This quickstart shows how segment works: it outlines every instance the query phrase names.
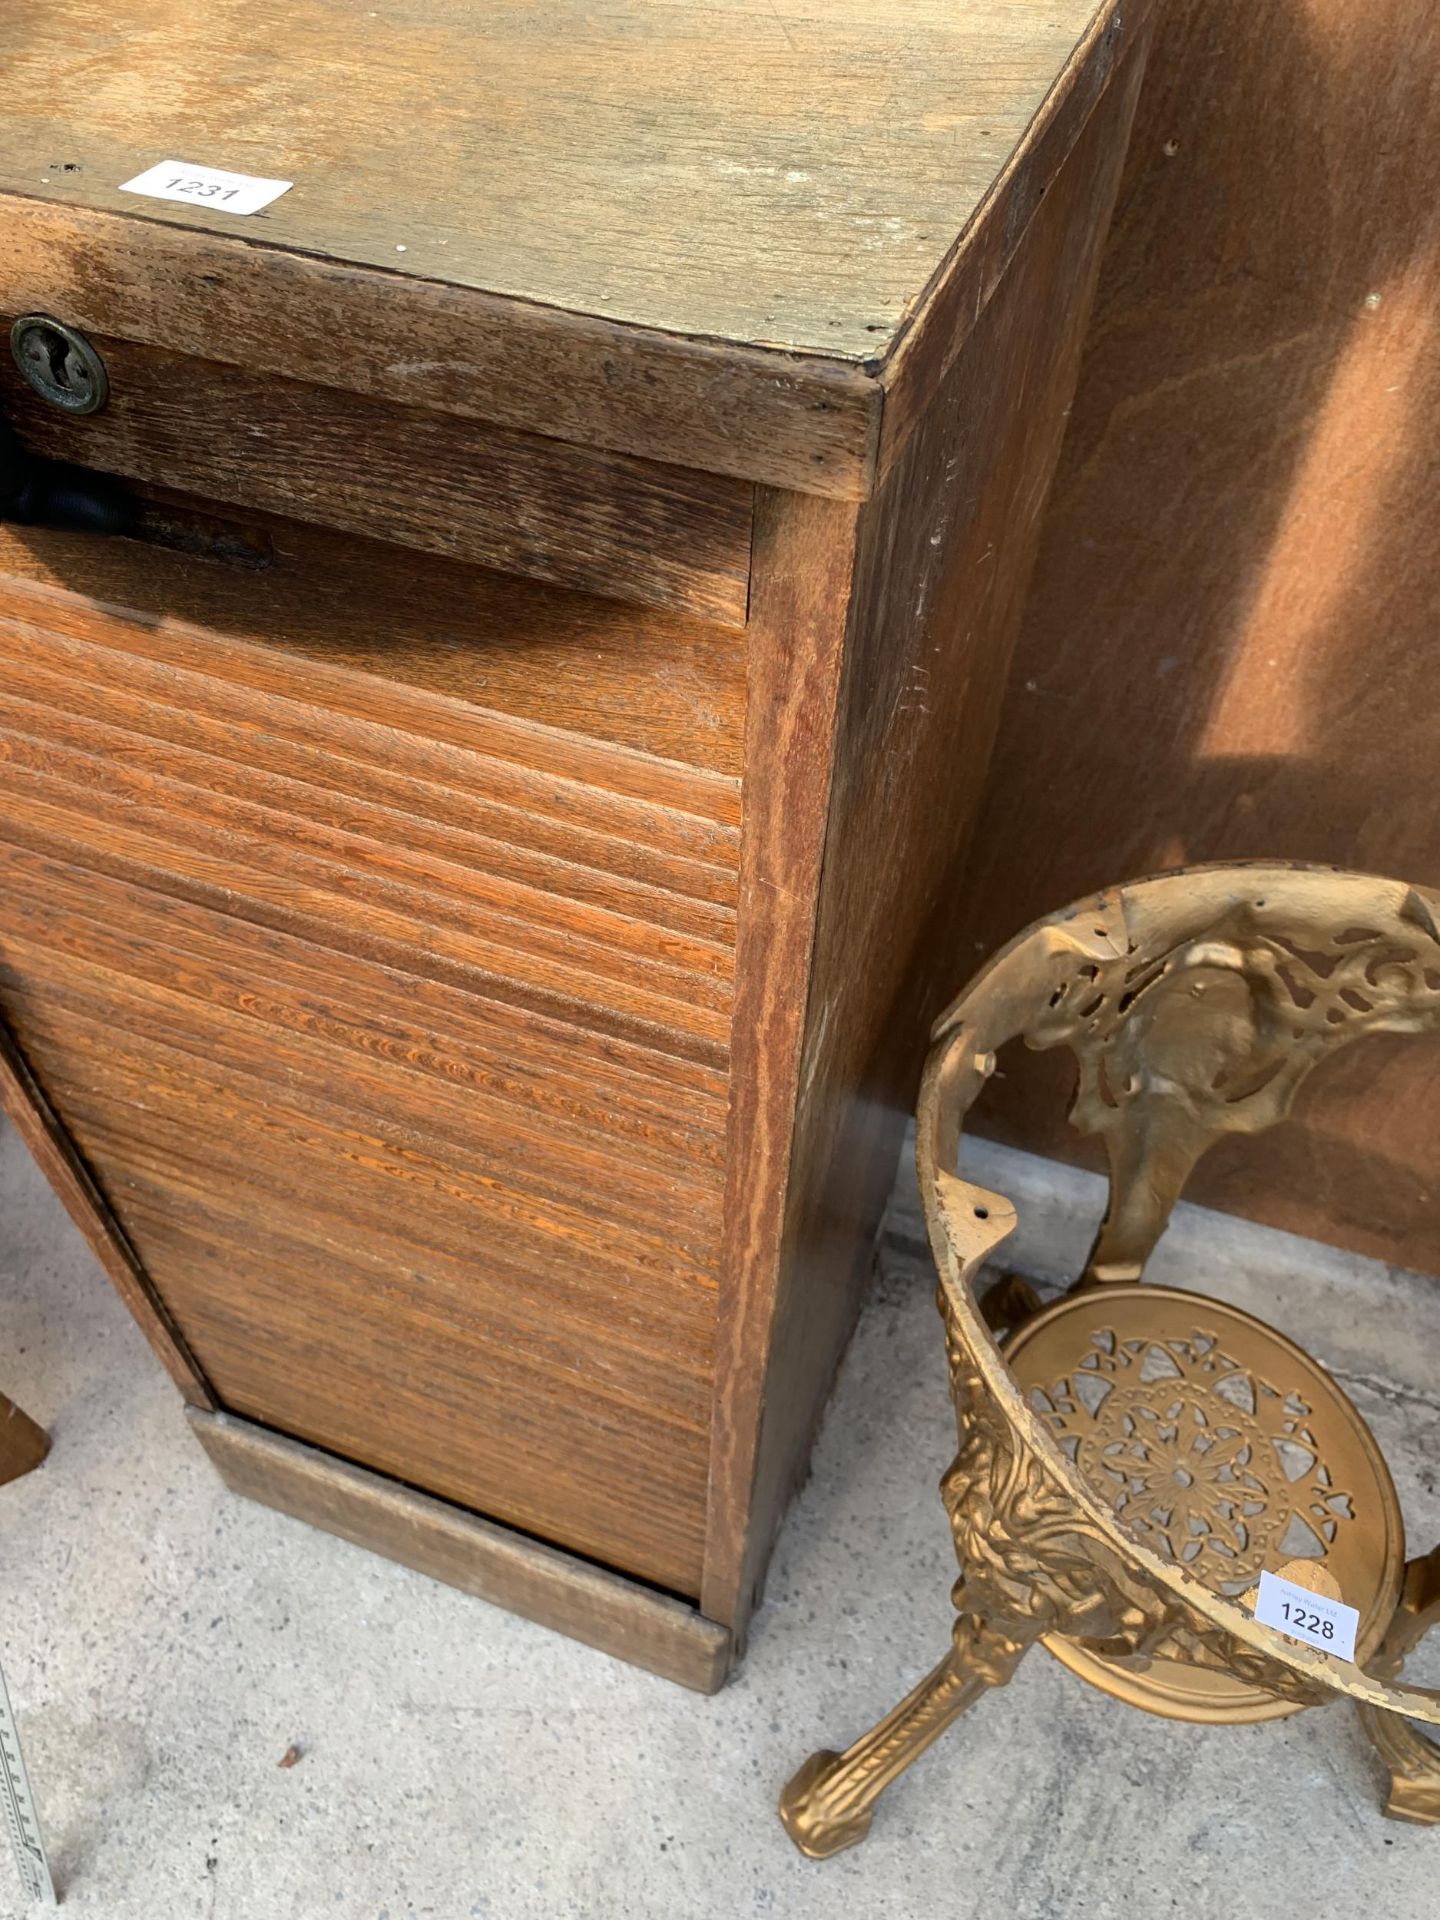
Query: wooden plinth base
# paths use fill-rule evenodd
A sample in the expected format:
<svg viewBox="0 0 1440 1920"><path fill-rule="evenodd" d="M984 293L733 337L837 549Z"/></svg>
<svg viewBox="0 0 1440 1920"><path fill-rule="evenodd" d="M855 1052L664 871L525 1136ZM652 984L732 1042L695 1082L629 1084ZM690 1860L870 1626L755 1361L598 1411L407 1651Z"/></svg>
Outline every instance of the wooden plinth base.
<svg viewBox="0 0 1440 1920"><path fill-rule="evenodd" d="M730 1670L731 1632L689 1606L448 1504L233 1416L186 1409L198 1439L232 1490L697 1691L714 1693Z"/></svg>
<svg viewBox="0 0 1440 1920"><path fill-rule="evenodd" d="M14 1403L0 1393L0 1486L23 1475L43 1462L51 1445L47 1434Z"/></svg>

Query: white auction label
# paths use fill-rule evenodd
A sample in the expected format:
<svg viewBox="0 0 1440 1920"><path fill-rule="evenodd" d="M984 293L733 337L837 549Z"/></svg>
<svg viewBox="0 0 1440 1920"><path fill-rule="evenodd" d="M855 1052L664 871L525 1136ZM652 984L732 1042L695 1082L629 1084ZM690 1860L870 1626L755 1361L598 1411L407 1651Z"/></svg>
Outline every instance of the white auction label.
<svg viewBox="0 0 1440 1920"><path fill-rule="evenodd" d="M251 215L266 206L290 189L294 182L249 176L214 168L164 160L123 184L118 190L200 206L237 215Z"/></svg>
<svg viewBox="0 0 1440 1920"><path fill-rule="evenodd" d="M1358 1610L1337 1599L1331 1599L1274 1574L1261 1571L1254 1618L1320 1650L1353 1662L1355 1657L1355 1640L1360 1618Z"/></svg>

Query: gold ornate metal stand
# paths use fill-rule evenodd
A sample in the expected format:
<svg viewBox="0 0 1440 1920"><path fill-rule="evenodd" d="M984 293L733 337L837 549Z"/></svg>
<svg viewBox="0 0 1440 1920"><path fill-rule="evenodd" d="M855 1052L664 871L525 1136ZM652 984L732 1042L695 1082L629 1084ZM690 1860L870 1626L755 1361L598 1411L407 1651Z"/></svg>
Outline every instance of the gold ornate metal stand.
<svg viewBox="0 0 1440 1920"><path fill-rule="evenodd" d="M937 1024L917 1115L917 1153L961 1442L941 1487L959 1559L954 1636L947 1657L891 1714L844 1753L817 1752L784 1789L780 1815L799 1848L820 1859L863 1840L881 1792L983 1692L1005 1682L1036 1639L1092 1684L1150 1711L1192 1721L1256 1721L1344 1696L1352 1697L1392 1780L1385 1812L1417 1822L1440 1822L1440 1748L1412 1722L1440 1723L1440 1694L1399 1683L1405 1658L1440 1614L1440 1548L1406 1566L1402 1518L1384 1458L1344 1391L1296 1345L1252 1316L1193 1293L1141 1285L1145 1264L1196 1161L1224 1133L1258 1131L1283 1118L1308 1070L1337 1047L1372 1031L1425 1033L1440 1026L1440 899L1398 882L1301 867L1200 868L1123 887L1037 924L999 953ZM1084 1271L1067 1297L1042 1310L1025 1282L1006 1278L977 1304L974 1279L1016 1224L1010 1203L956 1176L961 1124L1008 1040L1070 1047L1079 1065L1072 1123L1106 1141L1111 1177L1109 1208ZM1250 1592L1264 1569L1334 1592L1360 1612L1354 1665L1291 1640L1251 1617Z"/></svg>

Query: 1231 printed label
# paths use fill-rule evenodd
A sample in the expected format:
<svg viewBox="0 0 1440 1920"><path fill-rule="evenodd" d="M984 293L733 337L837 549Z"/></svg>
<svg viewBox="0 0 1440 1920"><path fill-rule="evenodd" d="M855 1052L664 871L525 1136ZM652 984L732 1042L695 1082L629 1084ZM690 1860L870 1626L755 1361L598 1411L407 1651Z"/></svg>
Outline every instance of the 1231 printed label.
<svg viewBox="0 0 1440 1920"><path fill-rule="evenodd" d="M1357 1609L1314 1592L1268 1572L1261 1572L1254 1614L1255 1619L1322 1651L1353 1662L1355 1657L1355 1640L1360 1617Z"/></svg>
<svg viewBox="0 0 1440 1920"><path fill-rule="evenodd" d="M198 206L235 215L254 214L289 190L294 182L262 178L174 161L163 161L123 184L119 190Z"/></svg>

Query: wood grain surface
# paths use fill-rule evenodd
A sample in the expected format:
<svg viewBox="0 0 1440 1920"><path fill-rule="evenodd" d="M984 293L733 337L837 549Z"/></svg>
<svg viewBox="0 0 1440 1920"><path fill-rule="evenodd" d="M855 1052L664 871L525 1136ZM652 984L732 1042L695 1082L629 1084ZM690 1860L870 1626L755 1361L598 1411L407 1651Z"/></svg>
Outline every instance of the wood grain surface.
<svg viewBox="0 0 1440 1920"><path fill-rule="evenodd" d="M836 708L855 562L856 510L846 504L764 492L759 497L747 732L747 768L731 1103L727 1133L721 1309L712 1426L704 1610L740 1631L755 1599L756 1569L748 1560L758 1423L771 1330L789 1276L782 1270L779 1230L790 1180L804 1032L833 764Z"/></svg>
<svg viewBox="0 0 1440 1920"><path fill-rule="evenodd" d="M459 700L543 729L535 748L557 772L588 760L591 740L633 750L638 757L610 756L612 769L627 764L636 796L663 795L684 809L691 786L704 788L699 810L738 826L746 669L744 636L720 626L572 593L547 593L513 577L323 532L255 513L229 515L184 497L148 497L136 539L106 539L0 526L0 574L136 616L137 624L164 624L232 637L251 646L251 658L275 657L280 647L298 663L341 667L370 680L365 712L382 723L390 710L389 682L450 702ZM697 875L676 891L733 900L733 881ZM639 847L634 849L635 878L664 876ZM285 682L303 698L303 664Z"/></svg>
<svg viewBox="0 0 1440 1920"><path fill-rule="evenodd" d="M772 484L850 497L869 491L879 442L883 371L902 346L912 357L895 420L906 429L986 299L1122 47L1142 31L1152 0L897 1L879 13L852 0L819 0L799 10L618 0L598 14L565 0L474 9L461 0L429 0L419 15L366 14L362 30L343 0L223 0L206 22L154 21L156 0L62 0L43 37L14 9L0 25L0 308L49 310L70 323L166 349ZM297 182L265 211L244 221L119 192L120 183L154 159L201 160Z"/></svg>
<svg viewBox="0 0 1440 1920"><path fill-rule="evenodd" d="M724 345L574 314L377 268L358 268L237 237L166 225L155 215L67 206L0 192L0 310L40 311L102 336L126 337L183 355L246 366L252 370L736 477L853 497L867 489L883 395L876 378L844 362ZM317 355L315 340L331 342L335 351Z"/></svg>
<svg viewBox="0 0 1440 1920"><path fill-rule="evenodd" d="M198 226L303 252L679 333L862 360L874 358L922 294L1022 136L1097 10L1096 0L891 1L883 10L851 0L687 6L664 0L609 0L600 10L573 0L426 1L422 8L357 10L342 0L213 0L202 21L151 0L59 0L44 24L11 7L0 26L0 182L39 197ZM296 182L293 189L248 221L118 193L122 181L165 157Z"/></svg>
<svg viewBox="0 0 1440 1920"><path fill-rule="evenodd" d="M723 1684L730 1660L730 1634L681 1603L420 1493L229 1415L191 1415L193 1429L230 1488L458 1588L699 1691L712 1694Z"/></svg>
<svg viewBox="0 0 1440 1920"><path fill-rule="evenodd" d="M451 415L395 405L94 335L110 381L110 402L94 416L72 417L56 410L30 388L8 355L0 355L0 410L35 452L243 507L250 507L620 599L691 611L711 620L743 625L747 605L752 489L743 482L571 446L562 441L490 428Z"/></svg>
<svg viewBox="0 0 1440 1920"><path fill-rule="evenodd" d="M1440 732L1434 689L1440 549L1431 532L1440 477L1440 208L1431 177L1440 124L1440 16L1387 0L1359 11L1338 1L1173 0L1159 32L1016 660L967 891L971 902L950 985L958 991L971 964L1033 919L1101 886L1185 862L1262 858L1308 859L1440 884L1440 845L1431 796ZM1350 1050L1307 1083L1292 1122L1258 1139L1225 1142L1201 1166L1190 1190L1196 1199L1426 1271L1440 1272L1440 1046L1385 1038ZM978 1117L994 1134L1043 1152L1074 1153L1062 1061L1025 1055L1003 1064Z"/></svg>
<svg viewBox="0 0 1440 1920"><path fill-rule="evenodd" d="M765 803L749 798L741 876L741 945L726 1244L736 1284L722 1298L705 1610L743 1631L779 1520L808 1459L815 1428L858 1309L932 1017L944 1003L967 837L980 797L1044 497L1056 461L1142 68L1143 39L1122 62L1016 251L1011 268L946 375L925 421L859 518L816 524L817 506L760 504L757 556L757 621L794 637L788 661L760 648L751 669L752 752ZM793 914L805 926L806 993L747 981L745 937L755 915L783 953ZM822 729L831 739L821 768L807 764ZM843 657L833 651L836 624L846 626Z"/></svg>
<svg viewBox="0 0 1440 1920"><path fill-rule="evenodd" d="M224 1406L679 1592L698 1593L702 1553L733 953L734 781L511 718L425 685L371 674L249 638L114 611L10 577L0 595L0 999L24 1053Z"/></svg>
<svg viewBox="0 0 1440 1920"><path fill-rule="evenodd" d="M960 236L924 298L887 351L879 374L885 393L871 486L885 478L937 398L948 370L966 349L970 334L1005 275L1037 210L1065 167L1071 151L1124 58L1148 39L1154 0L1126 0L1123 5L1099 7L1045 101L986 196L982 212Z"/></svg>
<svg viewBox="0 0 1440 1920"><path fill-rule="evenodd" d="M129 1240L6 1025L0 1021L0 1105L188 1404L204 1409L214 1406L213 1396L174 1321Z"/></svg>

